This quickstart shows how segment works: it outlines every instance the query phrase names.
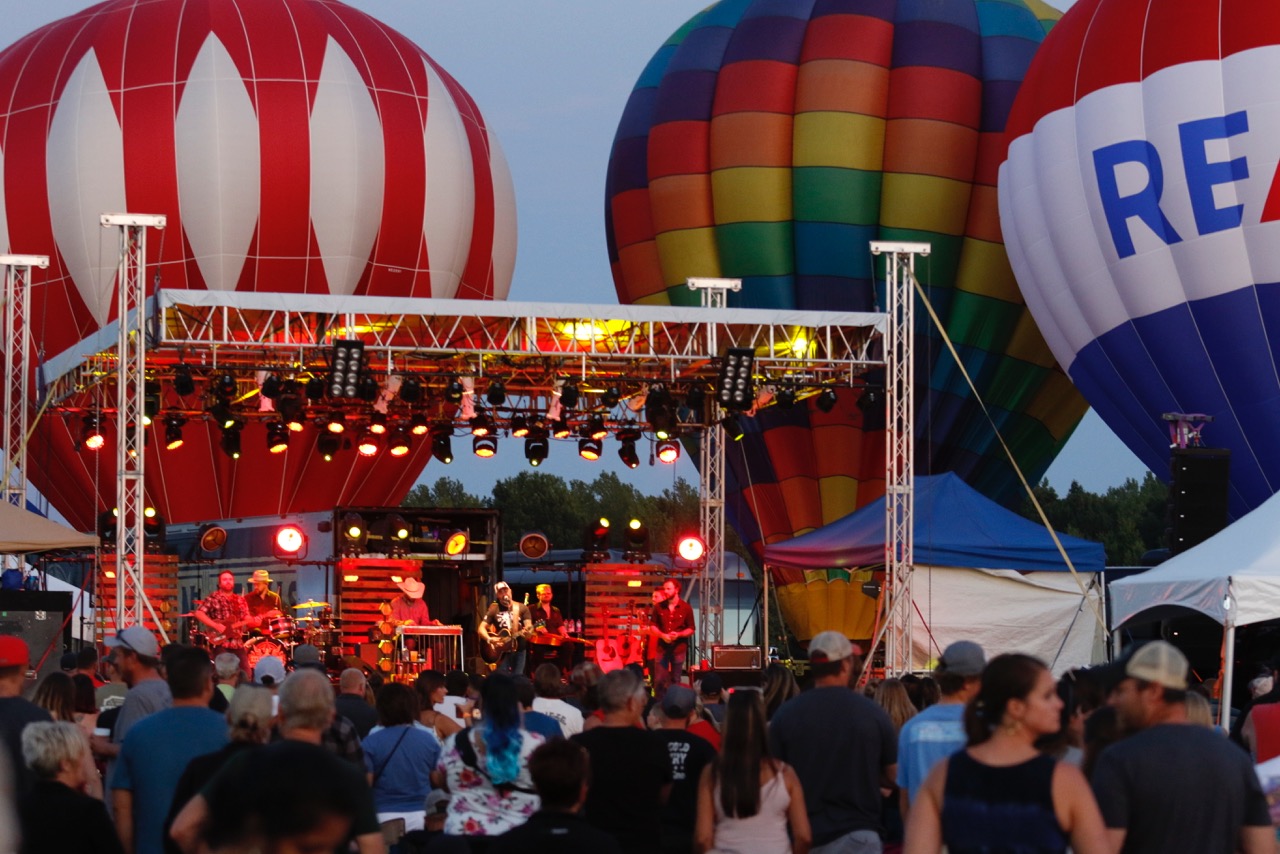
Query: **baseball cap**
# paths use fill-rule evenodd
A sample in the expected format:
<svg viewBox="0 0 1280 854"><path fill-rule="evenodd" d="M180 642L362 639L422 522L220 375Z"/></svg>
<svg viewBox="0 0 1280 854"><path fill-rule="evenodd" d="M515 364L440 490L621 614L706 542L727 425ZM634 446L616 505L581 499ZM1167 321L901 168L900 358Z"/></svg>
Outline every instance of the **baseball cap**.
<svg viewBox="0 0 1280 854"><path fill-rule="evenodd" d="M503 588L510 590L510 585L505 581L499 581L494 584L494 591L496 595L499 590Z"/></svg>
<svg viewBox="0 0 1280 854"><path fill-rule="evenodd" d="M935 668L936 673L948 673L963 677L971 677L980 676L986 667L985 654L981 646L974 642L961 640L954 642L946 647Z"/></svg>
<svg viewBox="0 0 1280 854"><path fill-rule="evenodd" d="M808 649L809 658L811 662L818 663L839 661L849 657L853 654L853 646L847 638L837 631L829 630L819 633L811 639Z"/></svg>
<svg viewBox="0 0 1280 854"><path fill-rule="evenodd" d="M319 649L314 644L300 644L293 650L293 657L295 664L299 664L313 662L317 662L321 660Z"/></svg>
<svg viewBox="0 0 1280 854"><path fill-rule="evenodd" d="M20 666L25 668L31 666L29 647L24 640L16 636L10 635L0 635L0 667L9 667Z"/></svg>
<svg viewBox="0 0 1280 854"><path fill-rule="evenodd" d="M1116 661L1090 670L1091 674L1096 672L1102 683L1110 690L1126 678L1132 678L1156 684L1175 690L1187 690L1188 683L1189 662L1183 653L1168 642L1157 640L1130 649Z"/></svg>
<svg viewBox="0 0 1280 854"><path fill-rule="evenodd" d="M285 678L285 665L283 660L276 656L265 656L256 663L253 670L254 681L266 685L279 685ZM273 680L269 683L263 682L268 676Z"/></svg>
<svg viewBox="0 0 1280 854"><path fill-rule="evenodd" d="M715 673L708 673L703 676L699 682L699 689L702 694L714 694L718 695L723 689L723 681L719 674Z"/></svg>
<svg viewBox="0 0 1280 854"><path fill-rule="evenodd" d="M65 672L76 670L78 663L78 655L74 652L67 652L62 655L60 661L60 669Z"/></svg>
<svg viewBox="0 0 1280 854"><path fill-rule="evenodd" d="M107 647L127 649L141 656L155 658L159 656L159 645L153 633L141 625L131 625L120 631L114 636L107 637L104 642Z"/></svg>
<svg viewBox="0 0 1280 854"><path fill-rule="evenodd" d="M687 717L696 708L697 696L693 689L682 685L672 685L667 688L662 701L662 710L668 717L677 719Z"/></svg>

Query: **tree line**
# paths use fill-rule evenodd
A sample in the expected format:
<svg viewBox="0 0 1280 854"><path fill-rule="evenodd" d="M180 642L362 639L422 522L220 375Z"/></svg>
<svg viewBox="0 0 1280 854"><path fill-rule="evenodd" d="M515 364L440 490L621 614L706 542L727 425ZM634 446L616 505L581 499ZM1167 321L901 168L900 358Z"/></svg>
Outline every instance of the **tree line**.
<svg viewBox="0 0 1280 854"><path fill-rule="evenodd" d="M1032 489L1050 522L1057 531L1104 544L1108 566L1138 566L1147 551L1166 547L1168 486L1149 471L1141 482L1132 478L1100 494L1089 492L1074 480L1063 497L1045 480ZM1041 521L1029 498L1018 508L1021 514L1037 522Z"/></svg>

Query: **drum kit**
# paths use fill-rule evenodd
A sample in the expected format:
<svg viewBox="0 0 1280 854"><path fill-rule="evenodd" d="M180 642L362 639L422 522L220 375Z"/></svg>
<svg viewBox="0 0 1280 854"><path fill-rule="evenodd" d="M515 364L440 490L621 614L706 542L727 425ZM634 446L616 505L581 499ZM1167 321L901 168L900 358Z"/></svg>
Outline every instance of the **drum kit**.
<svg viewBox="0 0 1280 854"><path fill-rule="evenodd" d="M292 659L294 649L301 644L311 644L323 651L336 644L339 633L338 621L334 618L332 606L327 602L311 600L291 607L292 611L310 611L306 616L295 616L277 611L269 612L261 624L244 643L249 668L253 668L259 660L267 656L275 656L287 662ZM209 638L197 621L191 620L189 631L189 644L207 650L210 646ZM194 617L193 613L177 615L181 617Z"/></svg>

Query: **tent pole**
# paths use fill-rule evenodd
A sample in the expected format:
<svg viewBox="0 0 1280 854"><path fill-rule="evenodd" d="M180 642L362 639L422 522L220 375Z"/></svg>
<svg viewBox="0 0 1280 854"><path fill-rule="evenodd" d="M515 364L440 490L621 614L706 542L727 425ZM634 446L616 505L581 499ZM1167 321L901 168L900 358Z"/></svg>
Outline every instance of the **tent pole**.
<svg viewBox="0 0 1280 854"><path fill-rule="evenodd" d="M763 574L763 602L762 615L763 625L762 648L762 669L767 667L769 663L769 648L770 644L769 625L770 598L769 594L770 580L770 566L765 564Z"/></svg>
<svg viewBox="0 0 1280 854"><path fill-rule="evenodd" d="M1223 674L1221 695L1219 701L1219 725L1226 731L1230 729L1231 698L1233 689L1233 666L1236 626L1233 618L1229 615L1225 623L1225 639L1223 661Z"/></svg>

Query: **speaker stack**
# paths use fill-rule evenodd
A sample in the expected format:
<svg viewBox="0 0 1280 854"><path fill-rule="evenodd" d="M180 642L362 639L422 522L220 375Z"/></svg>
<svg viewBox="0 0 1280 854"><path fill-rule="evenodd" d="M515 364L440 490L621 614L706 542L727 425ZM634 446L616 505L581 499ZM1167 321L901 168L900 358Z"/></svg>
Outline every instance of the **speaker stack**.
<svg viewBox="0 0 1280 854"><path fill-rule="evenodd" d="M0 634L14 635L23 639L30 649L32 664L37 667L35 678L37 683L50 673L60 670L61 655L70 649L71 639L70 622L66 619L72 608L72 594L68 592L25 591L0 591Z"/></svg>
<svg viewBox="0 0 1280 854"><path fill-rule="evenodd" d="M1176 555L1193 547L1226 527L1229 489L1230 450L1213 448L1174 448L1171 453L1171 482L1167 509L1170 555Z"/></svg>

